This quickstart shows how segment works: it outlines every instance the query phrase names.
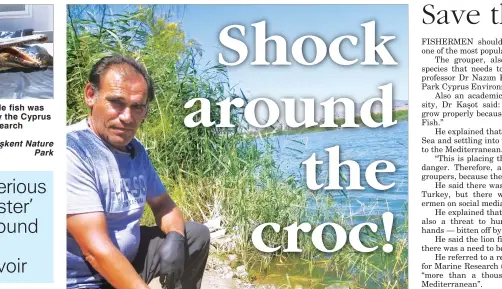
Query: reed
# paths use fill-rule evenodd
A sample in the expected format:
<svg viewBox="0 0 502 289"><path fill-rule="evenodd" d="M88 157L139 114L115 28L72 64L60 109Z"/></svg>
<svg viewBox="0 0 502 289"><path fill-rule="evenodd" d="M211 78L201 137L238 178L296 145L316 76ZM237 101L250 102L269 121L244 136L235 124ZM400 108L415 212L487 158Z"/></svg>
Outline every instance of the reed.
<svg viewBox="0 0 502 289"><path fill-rule="evenodd" d="M313 247L308 234L301 234L299 242L304 251L300 254L287 254L282 251L272 254L265 254L256 250L251 242L251 233L258 224L273 222L285 226L306 221L315 224L328 220L348 226L350 218L336 214L336 200L323 192L311 192L297 182L294 177L282 174L273 157L274 146L268 138L257 137L249 138L241 111L235 110L231 118L237 129L206 128L200 127L189 129L184 126L184 117L192 111L185 110L184 105L188 100L201 97L210 99L213 104L226 98L246 98L232 87L224 66L208 66L201 62L203 50L195 41L187 39L180 24L170 21L169 14L179 8L154 6L133 7L120 14L113 13L109 6L68 5L67 33L67 123L73 123L85 117L87 112L83 102L82 92L92 64L103 56L115 52L131 56L144 64L155 82L156 98L150 105L148 117L142 125L137 136L146 147L153 164L173 199L182 210L186 219L203 222L215 216L223 216L223 226L236 236L236 245L233 252L223 252L238 254L240 264L245 264L253 272L249 278L254 279L270 271L273 264L294 260L296 264L308 264L308 275L313 276L321 263L324 276L333 276L361 287L370 284L377 284L378 288L406 288L407 246L405 237L396 241L394 254L363 254L346 249L329 256L322 254ZM277 233L266 229L263 238L270 247L286 245L286 232ZM152 212L147 208L142 220L142 224L154 224ZM211 110L212 119L217 119L219 112L216 106ZM370 235L372 239L382 241L382 236ZM283 284L291 286L292 279L287 278Z"/></svg>

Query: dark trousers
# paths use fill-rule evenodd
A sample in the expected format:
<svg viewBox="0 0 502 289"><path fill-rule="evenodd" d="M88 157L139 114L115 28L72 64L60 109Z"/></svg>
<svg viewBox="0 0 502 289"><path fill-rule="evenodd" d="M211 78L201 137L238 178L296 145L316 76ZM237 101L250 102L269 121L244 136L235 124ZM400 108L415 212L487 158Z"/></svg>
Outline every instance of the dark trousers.
<svg viewBox="0 0 502 289"><path fill-rule="evenodd" d="M209 229L202 224L194 222L185 222L185 234L187 243L185 247L185 269L180 281L176 284L175 288L167 288L170 289L198 289L201 287L202 279L208 257L210 244L210 236ZM140 230L141 234L139 249L135 259L132 264L138 273L148 285L154 278L159 277L160 263L159 253L157 254L158 249L164 240L165 234L156 226L153 227L141 226Z"/></svg>

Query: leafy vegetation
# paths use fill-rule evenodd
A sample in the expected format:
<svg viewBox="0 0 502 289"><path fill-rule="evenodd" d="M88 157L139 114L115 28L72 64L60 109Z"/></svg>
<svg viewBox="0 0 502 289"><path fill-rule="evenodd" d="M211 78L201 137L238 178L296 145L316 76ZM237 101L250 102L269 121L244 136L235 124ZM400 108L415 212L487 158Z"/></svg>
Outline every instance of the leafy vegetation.
<svg viewBox="0 0 502 289"><path fill-rule="evenodd" d="M156 98L149 106L149 116L143 124L137 136L147 149L152 162L171 195L182 210L187 219L203 222L215 216L222 216L225 227L236 236L237 244L233 251L238 254L240 262L253 269L254 279L271 270L273 265L286 259L309 266L310 277L317 271L321 262L324 274L346 281L358 288L371 284L379 288L406 288L407 250L406 237L395 241L395 253L382 255L384 253L362 254L347 248L331 256L324 255L313 247L308 234L301 234L300 245L304 250L301 255L286 254L281 250L274 254L264 254L255 249L251 242L251 233L258 224L274 222L284 226L305 221L316 224L328 219L348 226L349 217L332 213L335 206L333 199L320 192L309 192L291 177L281 174L272 156L273 146L264 139L246 137L241 112L235 110L231 120L238 127L234 129L209 128L201 127L189 129L184 126L184 117L191 112L184 108L186 101L195 98L208 98L213 105L212 120L220 114L214 103L228 97L232 98L245 97L231 88L225 68L221 66L207 67L201 63L202 49L195 41L188 39L179 23L170 21L169 15L174 9L164 12L165 8L155 6L131 7L120 13L111 13L110 6L69 5L68 9L67 40L67 123L74 123L89 114L83 102L83 90L91 67L99 58L112 53L120 53L135 58L145 66L155 82ZM264 241L271 247L285 245L287 236L286 232L276 233L268 229L264 234ZM147 209L142 220L142 224L154 224L152 213ZM375 241L386 242L383 236L368 231L368 238ZM314 210L308 205L318 199L320 205ZM316 286L313 278L310 285Z"/></svg>

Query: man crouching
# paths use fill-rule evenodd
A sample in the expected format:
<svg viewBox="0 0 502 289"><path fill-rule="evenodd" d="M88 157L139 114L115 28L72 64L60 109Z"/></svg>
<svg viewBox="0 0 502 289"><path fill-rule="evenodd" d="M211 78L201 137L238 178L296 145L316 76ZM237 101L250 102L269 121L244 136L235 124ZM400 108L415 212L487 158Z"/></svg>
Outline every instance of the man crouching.
<svg viewBox="0 0 502 289"><path fill-rule="evenodd" d="M193 222L185 222L180 211L167 193L143 146L135 137L136 131L147 116L148 106L155 96L152 80L142 65L127 57L116 55L102 58L92 68L85 90L85 102L90 109L89 117L71 126L67 134L67 288L147 288L152 278L159 277L163 288L200 288L209 252L209 231L204 225ZM158 226L152 227L139 226L146 202L151 208Z"/></svg>

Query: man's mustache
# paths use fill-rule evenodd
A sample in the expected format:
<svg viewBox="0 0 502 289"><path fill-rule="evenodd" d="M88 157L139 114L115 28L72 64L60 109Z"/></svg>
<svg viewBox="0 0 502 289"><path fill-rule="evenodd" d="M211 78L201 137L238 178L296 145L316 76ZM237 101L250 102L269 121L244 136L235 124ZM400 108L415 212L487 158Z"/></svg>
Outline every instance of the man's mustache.
<svg viewBox="0 0 502 289"><path fill-rule="evenodd" d="M113 129L125 130L129 130L133 131L138 127L134 125L113 125L109 127Z"/></svg>

